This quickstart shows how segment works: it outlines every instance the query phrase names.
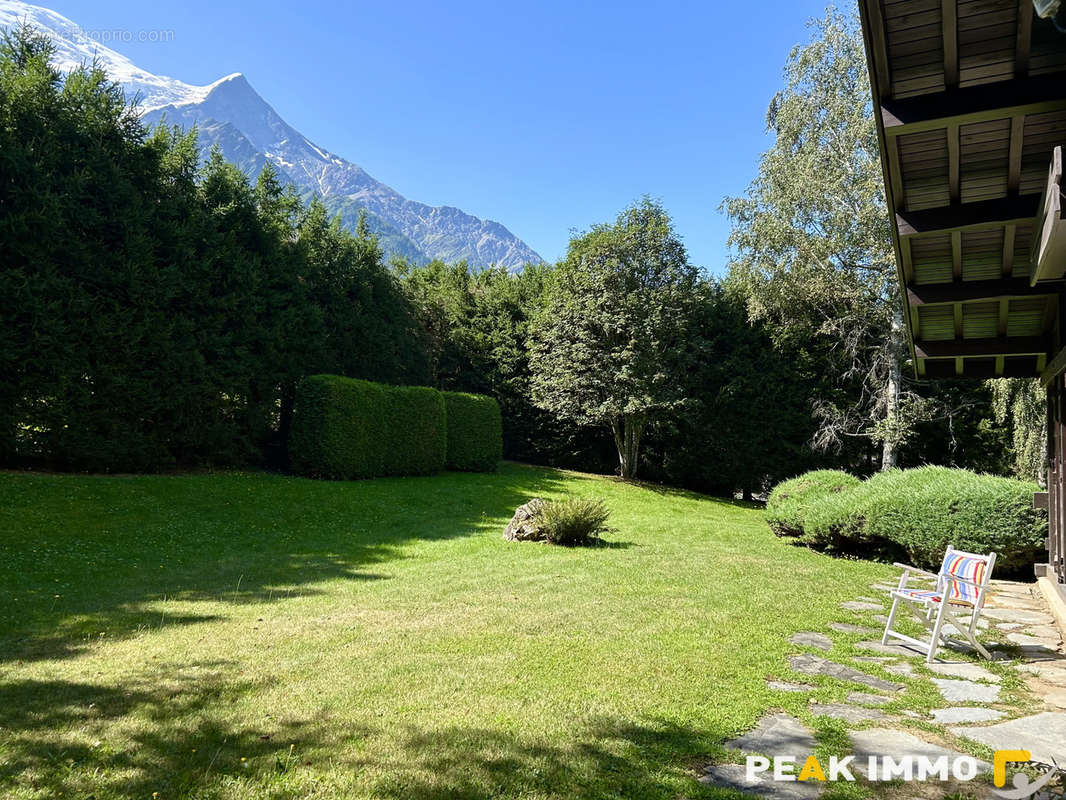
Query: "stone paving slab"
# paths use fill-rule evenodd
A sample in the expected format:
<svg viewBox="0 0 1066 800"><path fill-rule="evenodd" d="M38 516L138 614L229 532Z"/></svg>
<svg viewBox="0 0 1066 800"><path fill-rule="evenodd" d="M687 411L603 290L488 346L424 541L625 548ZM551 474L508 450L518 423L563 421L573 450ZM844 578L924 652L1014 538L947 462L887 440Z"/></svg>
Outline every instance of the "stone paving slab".
<svg viewBox="0 0 1066 800"><path fill-rule="evenodd" d="M935 722L942 724L952 724L986 722L998 720L1006 716L1004 712L992 709L977 707L951 707L933 710L931 714Z"/></svg>
<svg viewBox="0 0 1066 800"><path fill-rule="evenodd" d="M817 716L824 716L843 720L850 723L859 723L869 721L880 721L887 718L886 713L876 709L843 703L830 703L826 704L812 703L809 707L810 712Z"/></svg>
<svg viewBox="0 0 1066 800"><path fill-rule="evenodd" d="M698 780L703 784L737 791L769 800L806 800L819 797L825 787L819 781L774 781L771 774L764 773L756 776L754 781L748 783L745 765L730 764L712 767Z"/></svg>
<svg viewBox="0 0 1066 800"><path fill-rule="evenodd" d="M895 698L878 694L857 691L851 692L846 696L846 702L859 705L874 706L882 706L892 702Z"/></svg>
<svg viewBox="0 0 1066 800"><path fill-rule="evenodd" d="M879 678L860 671L856 669L809 654L789 656L789 662L792 669L803 674L816 675L828 675L839 679L858 683L882 691L892 692L901 691L905 686Z"/></svg>
<svg viewBox="0 0 1066 800"><path fill-rule="evenodd" d="M1055 651L1061 640L1057 636L1053 639L1045 638L1034 636L1024 633L1013 632L1007 634L1006 639L1022 648L1037 649L1045 649L1051 651Z"/></svg>
<svg viewBox="0 0 1066 800"><path fill-rule="evenodd" d="M797 693L804 692L814 691L817 687L812 684L773 680L767 680L767 686L772 690Z"/></svg>
<svg viewBox="0 0 1066 800"><path fill-rule="evenodd" d="M1001 677L981 666L970 662L935 662L924 665L931 671L942 676L971 680L984 681L997 684L1001 682Z"/></svg>
<svg viewBox="0 0 1066 800"><path fill-rule="evenodd" d="M986 608L982 609L982 615L989 618L1006 622L1021 623L1027 625L1054 625L1054 618L1044 611L1024 610L1004 608Z"/></svg>
<svg viewBox="0 0 1066 800"><path fill-rule="evenodd" d="M832 650L833 642L829 637L821 633L813 632L800 632L792 635L789 639L791 643L799 646L808 647L825 651Z"/></svg>
<svg viewBox="0 0 1066 800"><path fill-rule="evenodd" d="M835 631L843 633L871 635L879 632L877 629L865 626L847 623L837 623L829 623L829 627Z"/></svg>
<svg viewBox="0 0 1066 800"><path fill-rule="evenodd" d="M995 749L1024 749L1030 751L1033 760L1046 764L1066 764L1066 712L1045 712L1037 715L1012 720L985 727L949 728L952 733L969 738Z"/></svg>
<svg viewBox="0 0 1066 800"><path fill-rule="evenodd" d="M871 728L864 730L850 732L855 757L854 764L855 771L868 777L867 768L869 756L891 756L898 759L904 756L927 756L933 758L943 756L954 757L962 754L925 741L907 732L888 728ZM979 772L991 771L991 765L986 762L978 761ZM968 728L962 730L967 731L973 730Z"/></svg>
<svg viewBox="0 0 1066 800"><path fill-rule="evenodd" d="M945 679L933 678L932 682L937 686L945 700L955 703L962 702L988 703L998 701L1000 690L999 685L979 683L967 680Z"/></svg>
<svg viewBox="0 0 1066 800"><path fill-rule="evenodd" d="M873 640L859 641L855 646L860 649L867 651L879 653L891 656L897 656L913 658L916 657L925 657L925 653L920 650L915 646L905 643L890 642L889 644L883 644L879 641Z"/></svg>
<svg viewBox="0 0 1066 800"><path fill-rule="evenodd" d="M898 659L888 656L855 656L852 660L860 662L881 664L890 663L895 663Z"/></svg>
<svg viewBox="0 0 1066 800"><path fill-rule="evenodd" d="M884 611L884 605L879 603L864 601L846 601L841 604L841 608L852 611Z"/></svg>
<svg viewBox="0 0 1066 800"><path fill-rule="evenodd" d="M793 755L812 752L816 746L816 741L810 730L794 717L785 713L775 713L763 717L751 731L733 740L726 742L727 747L749 753L763 754L772 757L780 755Z"/></svg>

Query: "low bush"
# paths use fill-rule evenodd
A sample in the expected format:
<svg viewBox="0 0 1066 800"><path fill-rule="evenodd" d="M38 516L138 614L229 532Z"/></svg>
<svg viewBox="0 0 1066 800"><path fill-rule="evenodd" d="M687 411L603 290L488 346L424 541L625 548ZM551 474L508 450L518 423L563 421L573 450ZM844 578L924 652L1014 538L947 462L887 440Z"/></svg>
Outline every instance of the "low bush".
<svg viewBox="0 0 1066 800"><path fill-rule="evenodd" d="M502 419L499 405L494 398L483 395L447 391L443 393L446 408L447 430L446 467L452 470L494 472L502 455Z"/></svg>
<svg viewBox="0 0 1066 800"><path fill-rule="evenodd" d="M1046 513L1032 508L1032 494L1039 489L1032 483L942 467L926 467L881 473L842 492L823 494L804 508L801 535L804 542L818 548L875 554L899 548L914 566L937 570L947 546L975 553L997 552L997 572L1014 573L1028 570L1043 550L1047 529Z"/></svg>
<svg viewBox="0 0 1066 800"><path fill-rule="evenodd" d="M540 505L535 515L536 523L544 539L550 543L562 545L573 545L588 544L600 538L600 535L608 530L606 523L609 517L609 512L602 500L589 498L569 498L562 500L547 501Z"/></svg>
<svg viewBox="0 0 1066 800"><path fill-rule="evenodd" d="M350 479L394 475L431 474L444 468L446 447L446 422L444 402L440 392L427 387L398 387L330 375L316 375L305 379L298 385L289 451L292 469L307 476L334 479Z"/></svg>
<svg viewBox="0 0 1066 800"><path fill-rule="evenodd" d="M860 480L842 471L834 470L816 470L787 480L776 486L768 497L766 509L767 519L773 532L780 536L800 536L804 534L806 517L813 505L829 496L837 494L860 484Z"/></svg>

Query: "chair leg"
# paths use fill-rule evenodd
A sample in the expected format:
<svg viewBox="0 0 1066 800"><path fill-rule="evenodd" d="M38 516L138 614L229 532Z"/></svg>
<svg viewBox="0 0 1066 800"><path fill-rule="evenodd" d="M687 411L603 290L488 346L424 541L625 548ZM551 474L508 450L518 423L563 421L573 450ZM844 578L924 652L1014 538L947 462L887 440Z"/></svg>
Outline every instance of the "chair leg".
<svg viewBox="0 0 1066 800"><path fill-rule="evenodd" d="M936 617L936 621L932 633L929 650L925 662L930 663L934 661L936 652L940 645L941 629L943 625L947 602L940 602Z"/></svg>
<svg viewBox="0 0 1066 800"><path fill-rule="evenodd" d="M895 621L899 605L901 601L899 597L893 598L893 602L885 629L882 637L881 644L884 645L888 644L889 635L892 630L892 627Z"/></svg>

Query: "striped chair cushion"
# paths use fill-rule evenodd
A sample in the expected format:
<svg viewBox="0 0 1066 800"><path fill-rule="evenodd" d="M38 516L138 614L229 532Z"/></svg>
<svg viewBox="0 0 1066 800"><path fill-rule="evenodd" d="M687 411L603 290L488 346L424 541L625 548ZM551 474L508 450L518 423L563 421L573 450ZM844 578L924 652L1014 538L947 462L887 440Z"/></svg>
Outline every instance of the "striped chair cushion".
<svg viewBox="0 0 1066 800"><path fill-rule="evenodd" d="M901 589L893 592L894 595L902 596L915 601L921 601L940 602L942 594L938 591L934 591L915 589Z"/></svg>
<svg viewBox="0 0 1066 800"><path fill-rule="evenodd" d="M938 590L947 591L949 602L960 603L972 605L976 603L979 592L978 588L984 581L987 568L987 559L963 556L949 551L945 556L940 572L941 578L938 584ZM950 582L945 578L950 575L961 578L978 585L977 586L956 582Z"/></svg>

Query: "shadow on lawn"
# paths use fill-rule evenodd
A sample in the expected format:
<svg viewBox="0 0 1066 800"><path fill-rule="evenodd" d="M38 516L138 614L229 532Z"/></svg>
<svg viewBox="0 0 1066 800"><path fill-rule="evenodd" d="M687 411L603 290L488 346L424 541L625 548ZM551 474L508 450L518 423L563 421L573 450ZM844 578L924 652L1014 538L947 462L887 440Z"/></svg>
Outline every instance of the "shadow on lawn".
<svg viewBox="0 0 1066 800"><path fill-rule="evenodd" d="M449 473L423 478L343 482L315 481L262 474L114 477L25 474L0 474L0 540L4 557L0 566L0 661L55 659L76 655L103 634L113 640L147 629L214 621L219 616L188 613L168 617L152 607L162 600L261 603L317 594L316 584L331 580L387 580L384 564L404 557L404 547L414 540L439 540L485 533L504 524L514 508L535 495L555 491L562 482L549 471L507 465L497 475Z"/></svg>
<svg viewBox="0 0 1066 800"><path fill-rule="evenodd" d="M0 687L0 793L35 792L57 797L102 797L161 798L232 796L263 798L363 795L400 800L475 800L533 795L558 798L607 797L671 798L714 793L696 782L697 770L686 768L717 748L726 731L701 732L662 720L636 724L603 717L585 724L565 746L546 745L493 728L469 727L427 731L378 723L371 727L319 717L297 720L274 719L265 711L260 726L236 725L225 719L225 707L256 687L233 680L232 664L188 664L179 676L167 673L116 687L55 680L8 682ZM376 762L371 753L387 754L388 762Z"/></svg>

